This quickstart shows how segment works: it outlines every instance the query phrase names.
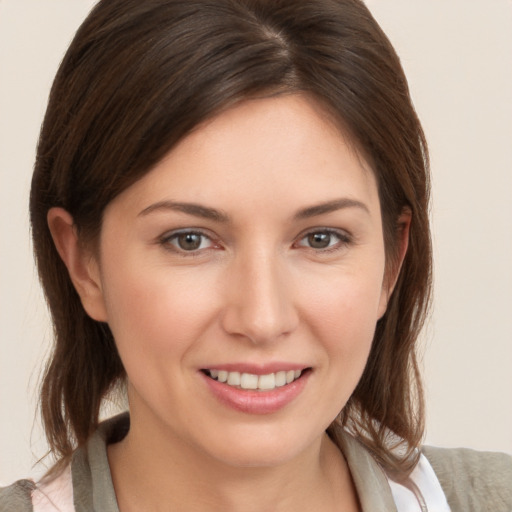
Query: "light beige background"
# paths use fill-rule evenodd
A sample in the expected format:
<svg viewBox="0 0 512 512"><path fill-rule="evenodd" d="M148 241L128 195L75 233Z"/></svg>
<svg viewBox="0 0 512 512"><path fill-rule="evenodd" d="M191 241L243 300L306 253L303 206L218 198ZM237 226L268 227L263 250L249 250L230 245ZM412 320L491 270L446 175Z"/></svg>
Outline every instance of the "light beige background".
<svg viewBox="0 0 512 512"><path fill-rule="evenodd" d="M508 0L368 0L368 5L396 47L409 78L413 97L429 139L432 157L434 198L432 211L436 265L436 291L433 318L425 334L426 355L424 359L428 412L427 443L450 446L467 446L480 449L512 451L512 2ZM31 466L45 451L35 413L35 391L40 371L40 362L52 337L32 260L28 225L27 202L35 146L51 81L66 47L79 24L94 2L90 0L0 0L0 483L41 472Z"/></svg>

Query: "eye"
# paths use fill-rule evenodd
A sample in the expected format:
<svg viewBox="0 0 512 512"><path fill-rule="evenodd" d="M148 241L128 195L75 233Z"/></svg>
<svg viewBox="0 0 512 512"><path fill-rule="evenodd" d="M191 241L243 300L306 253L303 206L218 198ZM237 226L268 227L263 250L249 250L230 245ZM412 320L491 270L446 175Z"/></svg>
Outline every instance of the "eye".
<svg viewBox="0 0 512 512"><path fill-rule="evenodd" d="M165 235L160 242L164 245L168 246L170 245L173 250L180 252L185 252L192 253L213 247L215 245L211 238L202 232L194 231L181 231Z"/></svg>
<svg viewBox="0 0 512 512"><path fill-rule="evenodd" d="M326 229L311 231L301 238L297 244L299 247L307 247L318 251L336 249L349 243L350 239L348 235L337 231Z"/></svg>

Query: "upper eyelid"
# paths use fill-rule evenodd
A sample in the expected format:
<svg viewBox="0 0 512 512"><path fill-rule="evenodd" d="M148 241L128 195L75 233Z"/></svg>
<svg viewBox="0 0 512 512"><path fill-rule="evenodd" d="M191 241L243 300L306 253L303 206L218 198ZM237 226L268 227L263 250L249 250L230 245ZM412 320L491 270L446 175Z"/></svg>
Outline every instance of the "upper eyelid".
<svg viewBox="0 0 512 512"><path fill-rule="evenodd" d="M353 239L353 235L345 229L326 227L314 227L316 228L311 228L304 231L299 234L297 238L299 240L311 234L316 233L328 233L337 235L341 238Z"/></svg>
<svg viewBox="0 0 512 512"><path fill-rule="evenodd" d="M215 238L209 231L202 228L179 228L164 232L164 233L157 238L160 240L164 240L172 238L181 234L192 233L201 235L212 240Z"/></svg>

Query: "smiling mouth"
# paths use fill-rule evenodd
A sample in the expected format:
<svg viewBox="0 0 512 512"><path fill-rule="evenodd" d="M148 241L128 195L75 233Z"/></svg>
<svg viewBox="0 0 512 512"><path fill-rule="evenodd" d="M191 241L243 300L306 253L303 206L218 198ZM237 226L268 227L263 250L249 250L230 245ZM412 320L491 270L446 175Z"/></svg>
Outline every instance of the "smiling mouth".
<svg viewBox="0 0 512 512"><path fill-rule="evenodd" d="M202 370L204 374L216 381L227 384L227 385L238 389L262 391L270 391L290 384L298 379L311 368L306 368L301 370L278 371L278 372L261 375L233 371L233 372L223 370L209 369Z"/></svg>

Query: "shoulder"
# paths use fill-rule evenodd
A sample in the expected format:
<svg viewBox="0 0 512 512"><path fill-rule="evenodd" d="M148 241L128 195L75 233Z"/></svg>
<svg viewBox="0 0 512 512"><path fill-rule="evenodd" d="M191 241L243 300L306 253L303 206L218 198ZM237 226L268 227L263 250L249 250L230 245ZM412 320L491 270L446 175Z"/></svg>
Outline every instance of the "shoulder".
<svg viewBox="0 0 512 512"><path fill-rule="evenodd" d="M0 512L70 512L75 510L75 502L77 510L100 510L104 512L118 512L114 489L111 477L107 454L107 444L118 441L124 437L129 428L129 415L121 414L101 423L96 431L85 445L74 452L71 462L60 471L50 478L44 478L36 483L30 480L20 480L9 486L0 488Z"/></svg>
<svg viewBox="0 0 512 512"><path fill-rule="evenodd" d="M75 508L73 502L73 488L71 471L70 466L66 466L60 473L51 478L45 478L37 484L30 480L21 480L8 487L0 488L0 512L74 512Z"/></svg>
<svg viewBox="0 0 512 512"><path fill-rule="evenodd" d="M429 461L437 476L445 493L453 512L462 511L467 512L485 510L493 510L493 512L512 512L512 456L503 453L481 452L464 448L451 449L424 447L423 452Z"/></svg>
<svg viewBox="0 0 512 512"><path fill-rule="evenodd" d="M32 512L32 493L35 488L34 482L27 480L20 480L9 486L0 488L0 512Z"/></svg>

